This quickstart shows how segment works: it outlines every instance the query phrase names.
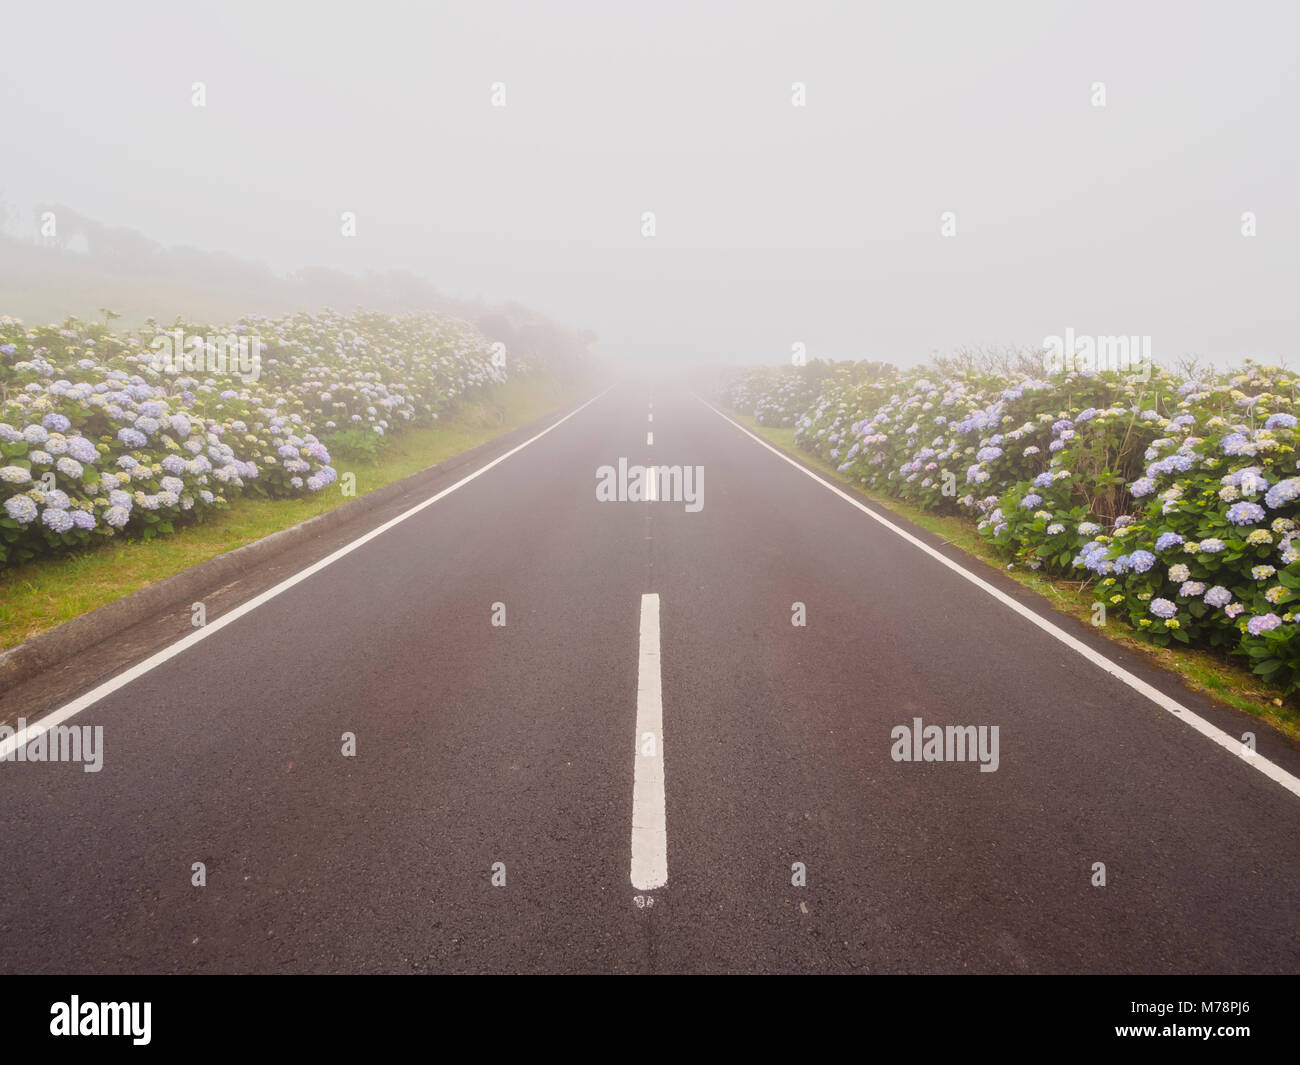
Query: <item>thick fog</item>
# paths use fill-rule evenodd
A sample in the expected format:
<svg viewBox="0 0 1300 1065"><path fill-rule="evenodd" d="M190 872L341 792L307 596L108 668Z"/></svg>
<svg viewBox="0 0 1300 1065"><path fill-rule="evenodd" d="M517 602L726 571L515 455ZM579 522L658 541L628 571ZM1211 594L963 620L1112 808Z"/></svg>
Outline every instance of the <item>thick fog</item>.
<svg viewBox="0 0 1300 1065"><path fill-rule="evenodd" d="M1300 167L1299 9L1290 3L653 3L165 3L5 4L2 21L0 194L9 206L11 235L35 224L34 205L56 203L163 244L229 252L286 273L307 266L416 272L452 296L517 301L599 335L599 353L637 361L788 361L796 341L813 357L888 359L906 365L961 346L1038 346L1048 334L1146 334L1158 364L1194 351L1219 360L1295 353ZM355 236L343 236L343 212L355 214Z"/></svg>

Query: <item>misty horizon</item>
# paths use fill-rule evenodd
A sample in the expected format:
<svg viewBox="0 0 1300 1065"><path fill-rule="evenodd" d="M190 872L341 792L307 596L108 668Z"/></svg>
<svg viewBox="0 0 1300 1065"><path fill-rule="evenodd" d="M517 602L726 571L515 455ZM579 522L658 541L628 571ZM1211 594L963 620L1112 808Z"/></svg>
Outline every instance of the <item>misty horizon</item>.
<svg viewBox="0 0 1300 1065"><path fill-rule="evenodd" d="M788 362L795 342L812 358L889 360L905 367L958 348L1039 346L1044 336L1074 332L1149 336L1160 365L1193 353L1218 361L1286 359L1296 324L1289 253L1300 233L1293 188L1300 148L1279 133L1295 115L1297 59L1276 22L1300 19L1273 10L1274 32L1252 34L1249 5L1227 25L1210 5L934 7L844 11L827 5L664 6L642 24L596 5L438 5L425 11L373 5L360 17L323 9L135 5L129 27L110 8L79 11L86 32L65 39L57 11L35 7L6 14L8 37L23 42L0 73L0 113L15 149L0 180L0 197L23 213L52 202L169 247L190 247L265 263L280 276L315 266L352 274L408 270L453 298L516 302L598 335L601 355L633 363ZM355 214L355 238L340 235L343 211ZM644 212L655 213L655 236L642 236ZM1242 236L1247 212L1257 235Z"/></svg>

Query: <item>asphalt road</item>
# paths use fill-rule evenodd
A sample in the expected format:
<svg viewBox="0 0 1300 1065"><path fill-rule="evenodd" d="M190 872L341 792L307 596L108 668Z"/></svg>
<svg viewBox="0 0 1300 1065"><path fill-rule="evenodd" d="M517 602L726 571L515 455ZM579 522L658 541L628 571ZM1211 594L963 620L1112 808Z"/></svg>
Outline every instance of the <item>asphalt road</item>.
<svg viewBox="0 0 1300 1065"><path fill-rule="evenodd" d="M66 723L103 727L104 768L0 762L0 969L7 972L1152 972L1292 972L1300 968L1300 798L748 437L677 383L624 382L487 471L101 698ZM663 786L646 777L645 817L661 794L668 877L662 887L635 889L630 875L645 669L642 599L658 595L662 731L654 736ZM1203 700L1072 620L1051 614L997 572L964 564L1231 736L1254 730L1262 757L1300 776L1300 749L1266 725ZM101 646L56 682L37 678L18 693L32 713L85 691L194 632L184 611ZM704 467L703 504L596 501L597 468L620 460ZM999 763L894 761L892 730L919 717L925 724L999 727ZM317 561L305 555L210 599L209 625L250 595ZM193 862L205 863L206 886L193 886ZM806 626L792 625L793 603L805 604ZM341 754L346 732L356 735L356 757ZM319 556L367 531L354 528Z"/></svg>

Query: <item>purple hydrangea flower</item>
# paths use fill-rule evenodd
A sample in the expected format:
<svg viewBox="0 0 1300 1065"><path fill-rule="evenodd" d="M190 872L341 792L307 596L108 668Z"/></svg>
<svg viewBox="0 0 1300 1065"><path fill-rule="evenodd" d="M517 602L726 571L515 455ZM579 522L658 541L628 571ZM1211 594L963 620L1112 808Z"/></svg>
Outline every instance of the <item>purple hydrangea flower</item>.
<svg viewBox="0 0 1300 1065"><path fill-rule="evenodd" d="M1265 502L1270 509L1277 509L1290 502L1300 495L1300 478L1291 478L1280 482L1268 491L1265 497Z"/></svg>
<svg viewBox="0 0 1300 1065"><path fill-rule="evenodd" d="M1257 636L1263 632L1277 629L1282 623L1281 618L1271 612L1263 615L1251 617L1247 623L1247 628L1250 634Z"/></svg>
<svg viewBox="0 0 1300 1065"><path fill-rule="evenodd" d="M1225 454L1232 455L1237 455L1246 453L1250 443L1249 439L1244 435L1240 433L1232 433L1223 438L1220 445Z"/></svg>

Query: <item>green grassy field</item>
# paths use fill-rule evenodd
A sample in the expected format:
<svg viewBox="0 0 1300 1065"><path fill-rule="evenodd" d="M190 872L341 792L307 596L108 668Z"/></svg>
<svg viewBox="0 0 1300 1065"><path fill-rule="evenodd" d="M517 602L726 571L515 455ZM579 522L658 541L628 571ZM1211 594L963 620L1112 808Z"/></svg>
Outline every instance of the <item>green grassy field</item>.
<svg viewBox="0 0 1300 1065"><path fill-rule="evenodd" d="M289 500L241 498L203 522L148 542L120 540L65 558L40 560L0 572L0 649L8 649L33 636L218 555L307 520L349 501L335 484L313 497ZM339 472L354 472L359 496L481 444L585 396L587 388L536 378L512 380L494 389L490 396L465 401L435 427L417 429L392 438L380 457L371 463L337 461Z"/></svg>
<svg viewBox="0 0 1300 1065"><path fill-rule="evenodd" d="M835 468L796 446L794 430L759 426L754 419L731 411L731 417L774 445L796 456L828 478L849 486L884 510L899 515L1003 572L1047 600L1054 609L1090 623L1094 601L1086 583L1042 577L1026 569L1006 569L1006 563L978 533L972 523L958 516L938 515L868 491L839 474ZM1292 737L1300 738L1300 706L1294 698L1284 700L1263 686L1251 672L1209 652L1190 648L1159 648L1135 638L1126 626L1114 621L1098 630L1109 639L1144 655L1163 668L1179 675L1190 688L1207 694L1224 703L1264 719Z"/></svg>

